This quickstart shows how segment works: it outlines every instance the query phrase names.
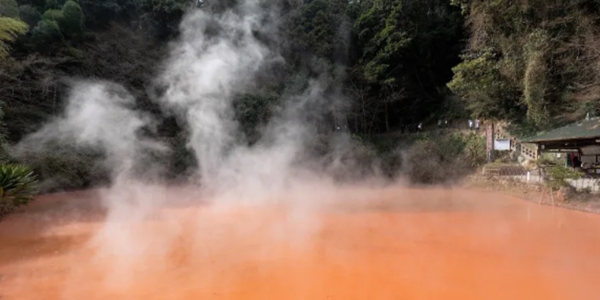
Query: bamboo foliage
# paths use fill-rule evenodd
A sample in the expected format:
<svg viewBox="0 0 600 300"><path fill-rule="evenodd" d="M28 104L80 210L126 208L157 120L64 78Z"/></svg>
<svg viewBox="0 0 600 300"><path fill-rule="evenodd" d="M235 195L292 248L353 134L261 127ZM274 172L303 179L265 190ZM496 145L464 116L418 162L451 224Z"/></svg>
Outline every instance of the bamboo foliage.
<svg viewBox="0 0 600 300"><path fill-rule="evenodd" d="M18 36L24 34L28 31L28 25L20 20L6 17L0 17L0 59L4 58L9 54L10 48L9 43L15 41Z"/></svg>

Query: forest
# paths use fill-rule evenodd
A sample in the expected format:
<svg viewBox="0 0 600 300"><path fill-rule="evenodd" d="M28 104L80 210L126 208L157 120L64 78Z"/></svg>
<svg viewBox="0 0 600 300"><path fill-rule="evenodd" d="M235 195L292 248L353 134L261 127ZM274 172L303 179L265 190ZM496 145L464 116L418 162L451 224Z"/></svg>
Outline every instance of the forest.
<svg viewBox="0 0 600 300"><path fill-rule="evenodd" d="M279 52L283 60L260 72L257 87L235 96L235 113L249 144L258 139L261 127L286 95L298 94L315 78L322 84L328 101L313 109L324 113L314 115L325 133L340 128L360 140L375 135L415 129L417 124L434 125L440 120L465 120L471 118L508 122L516 135L526 135L580 119L587 114L596 115L599 109L600 71L600 0L277 0L261 2L265 9L276 10L276 30L256 28L256 38ZM237 8L238 0L0 0L0 95L2 118L2 161L28 165L40 180L52 178L42 189L47 191L88 187L107 179L92 161L102 155L93 149L81 149L63 145L48 146L43 155L11 150L11 146L62 112L70 81L77 78L108 80L122 84L135 96L137 108L155 115L160 121L156 136L178 149L168 160L167 176L175 178L189 173L195 159L185 146L185 128L172 116L162 114L155 101L161 90L154 80L171 45L180 35L179 24L189 10L202 9L218 15ZM14 171L22 172L26 182L32 176L28 168Z"/></svg>

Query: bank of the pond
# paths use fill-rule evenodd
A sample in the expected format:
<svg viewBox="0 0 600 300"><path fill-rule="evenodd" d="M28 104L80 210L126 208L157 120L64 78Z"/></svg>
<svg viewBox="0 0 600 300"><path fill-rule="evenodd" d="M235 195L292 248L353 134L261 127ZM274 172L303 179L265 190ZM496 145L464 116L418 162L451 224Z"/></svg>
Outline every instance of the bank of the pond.
<svg viewBox="0 0 600 300"><path fill-rule="evenodd" d="M471 176L462 184L465 188L478 190L495 192L517 197L517 198L542 205L557 207L589 213L600 214L600 195L589 193L580 193L574 192L567 194L563 191L551 191L550 189L539 184L528 184L514 180L503 180L496 178L490 178L478 176Z"/></svg>

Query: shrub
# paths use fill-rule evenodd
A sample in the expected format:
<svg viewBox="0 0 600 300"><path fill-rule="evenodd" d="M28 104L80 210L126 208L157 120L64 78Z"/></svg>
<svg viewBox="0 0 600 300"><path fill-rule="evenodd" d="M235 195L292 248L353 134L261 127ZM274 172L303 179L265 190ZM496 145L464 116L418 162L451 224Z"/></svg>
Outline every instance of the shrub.
<svg viewBox="0 0 600 300"><path fill-rule="evenodd" d="M401 170L402 166L402 155L401 151L397 149L398 150L390 151L379 154L380 159L379 163L379 167L382 174L388 178L392 179L398 176Z"/></svg>
<svg viewBox="0 0 600 300"><path fill-rule="evenodd" d="M41 15L39 11L34 7L30 5L23 5L19 7L19 12L21 19L22 20L26 23L32 28L36 26L37 24L41 19Z"/></svg>
<svg viewBox="0 0 600 300"><path fill-rule="evenodd" d="M377 154L372 146L350 136L343 134L333 134L320 134L315 136L308 146L308 150L299 161L302 167L307 167L313 170L319 170L319 171L332 176L335 180L342 182L350 182L364 179L375 174Z"/></svg>
<svg viewBox="0 0 600 300"><path fill-rule="evenodd" d="M470 133L464 137L465 145L465 155L468 161L472 167L479 167L486 163L487 159L486 154L486 142L485 137L474 133Z"/></svg>
<svg viewBox="0 0 600 300"><path fill-rule="evenodd" d="M57 22L57 24L61 22L64 18L62 11L55 9L50 9L46 11L45 11L43 15L42 16L42 20L47 20Z"/></svg>
<svg viewBox="0 0 600 300"><path fill-rule="evenodd" d="M466 144L463 137L459 135L434 135L418 141L406 152L404 159L404 173L412 183L421 184L440 184L450 182L454 182L466 175L473 169L473 164L467 160L467 156L465 153Z"/></svg>
<svg viewBox="0 0 600 300"><path fill-rule="evenodd" d="M35 47L39 50L49 50L53 48L49 46L54 44L63 40L63 37L61 33L57 22L47 19L43 18L32 31L32 36L31 40Z"/></svg>
<svg viewBox="0 0 600 300"><path fill-rule="evenodd" d="M563 162L556 157L555 155L546 153L542 155L537 159L536 164L541 167L546 166L550 166L559 165Z"/></svg>
<svg viewBox="0 0 600 300"><path fill-rule="evenodd" d="M0 166L0 216L10 212L19 207L27 204L32 201L36 192L35 185L37 181L31 169L23 165L8 164Z"/></svg>
<svg viewBox="0 0 600 300"><path fill-rule="evenodd" d="M103 158L101 153L92 149L87 149L70 146L63 146L49 145L42 151L34 151L30 152L26 150L15 155L19 162L23 163L31 167L35 173L39 175L39 188L41 192L50 192L86 188L98 184L107 183L109 176L109 172L102 166Z"/></svg>
<svg viewBox="0 0 600 300"><path fill-rule="evenodd" d="M554 189L557 189L561 187L570 187L570 183L566 180L573 179L579 179L583 177L583 173L576 171L571 168L560 165L555 165L548 169L549 180L547 183L548 186Z"/></svg>

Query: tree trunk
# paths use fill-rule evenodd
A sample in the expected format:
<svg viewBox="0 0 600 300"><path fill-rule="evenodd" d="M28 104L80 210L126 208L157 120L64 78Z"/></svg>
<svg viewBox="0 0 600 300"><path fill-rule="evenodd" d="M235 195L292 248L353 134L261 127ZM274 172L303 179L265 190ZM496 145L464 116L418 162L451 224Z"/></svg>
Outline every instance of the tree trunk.
<svg viewBox="0 0 600 300"><path fill-rule="evenodd" d="M389 113L388 104L389 103L385 102L385 120L386 132L388 132L390 131L389 120Z"/></svg>

